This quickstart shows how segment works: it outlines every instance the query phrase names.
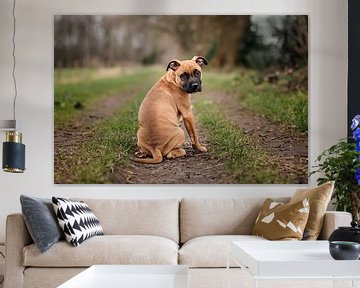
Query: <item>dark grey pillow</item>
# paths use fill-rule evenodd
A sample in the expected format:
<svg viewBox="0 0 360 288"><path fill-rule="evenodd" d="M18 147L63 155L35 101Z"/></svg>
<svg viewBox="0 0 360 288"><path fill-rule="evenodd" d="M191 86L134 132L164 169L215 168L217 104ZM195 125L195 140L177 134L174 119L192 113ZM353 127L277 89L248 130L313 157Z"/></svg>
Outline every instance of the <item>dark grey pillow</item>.
<svg viewBox="0 0 360 288"><path fill-rule="evenodd" d="M46 251L58 241L64 238L64 234L58 223L53 207L51 199L43 199L25 196L26 195L21 195L20 198L22 209L23 216L25 220L26 225L32 238L34 242L42 253Z"/></svg>

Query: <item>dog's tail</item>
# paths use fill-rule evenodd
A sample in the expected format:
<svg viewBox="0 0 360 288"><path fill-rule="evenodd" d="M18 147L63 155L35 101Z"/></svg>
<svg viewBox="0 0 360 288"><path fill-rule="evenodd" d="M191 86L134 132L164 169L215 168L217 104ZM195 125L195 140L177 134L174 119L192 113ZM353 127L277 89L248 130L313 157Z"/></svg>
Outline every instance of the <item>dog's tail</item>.
<svg viewBox="0 0 360 288"><path fill-rule="evenodd" d="M134 158L132 159L136 162L147 164L157 164L162 162L163 161L163 157L160 149L156 148L151 151L152 153L152 157L154 158Z"/></svg>

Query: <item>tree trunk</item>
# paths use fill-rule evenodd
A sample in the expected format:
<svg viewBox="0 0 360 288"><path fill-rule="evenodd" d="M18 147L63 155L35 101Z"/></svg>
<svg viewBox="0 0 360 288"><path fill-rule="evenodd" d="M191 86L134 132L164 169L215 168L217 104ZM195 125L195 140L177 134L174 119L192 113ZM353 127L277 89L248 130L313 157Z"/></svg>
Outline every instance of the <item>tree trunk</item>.
<svg viewBox="0 0 360 288"><path fill-rule="evenodd" d="M220 67L225 69L234 67L236 63L236 59L240 55L239 48L246 35L246 33L250 25L250 16L219 16L216 20L217 25L219 30L218 33L219 38L218 41L219 46L213 62L213 66Z"/></svg>

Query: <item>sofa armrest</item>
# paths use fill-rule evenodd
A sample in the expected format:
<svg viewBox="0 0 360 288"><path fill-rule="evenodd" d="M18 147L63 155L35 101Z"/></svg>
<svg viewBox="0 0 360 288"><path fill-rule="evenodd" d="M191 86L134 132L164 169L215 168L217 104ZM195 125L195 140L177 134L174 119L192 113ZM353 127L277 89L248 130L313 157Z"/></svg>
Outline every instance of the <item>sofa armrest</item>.
<svg viewBox="0 0 360 288"><path fill-rule="evenodd" d="M332 232L336 229L341 226L349 226L351 221L352 221L352 216L351 214L347 212L337 211L326 211L324 218L324 220L322 230L320 234L319 239L323 240L327 240L330 236Z"/></svg>
<svg viewBox="0 0 360 288"><path fill-rule="evenodd" d="M6 222L6 241L5 252L6 256L5 267L5 275L4 288L23 288L23 275L25 268L23 265L23 248L33 242L25 224L22 214L12 214L8 216Z"/></svg>

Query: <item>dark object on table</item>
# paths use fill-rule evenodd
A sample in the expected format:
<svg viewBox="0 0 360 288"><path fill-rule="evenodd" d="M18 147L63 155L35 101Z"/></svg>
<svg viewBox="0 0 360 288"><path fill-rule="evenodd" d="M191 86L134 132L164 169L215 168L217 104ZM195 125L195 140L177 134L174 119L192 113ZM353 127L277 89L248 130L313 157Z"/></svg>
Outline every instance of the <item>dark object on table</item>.
<svg viewBox="0 0 360 288"><path fill-rule="evenodd" d="M356 242L360 244L360 227L356 221L353 221L349 224L351 225L350 227L344 226L337 229L333 231L329 238L329 242L334 241L345 241Z"/></svg>
<svg viewBox="0 0 360 288"><path fill-rule="evenodd" d="M358 260L360 256L360 244L356 242L340 241L332 241L329 246L329 250L332 257L336 260Z"/></svg>

